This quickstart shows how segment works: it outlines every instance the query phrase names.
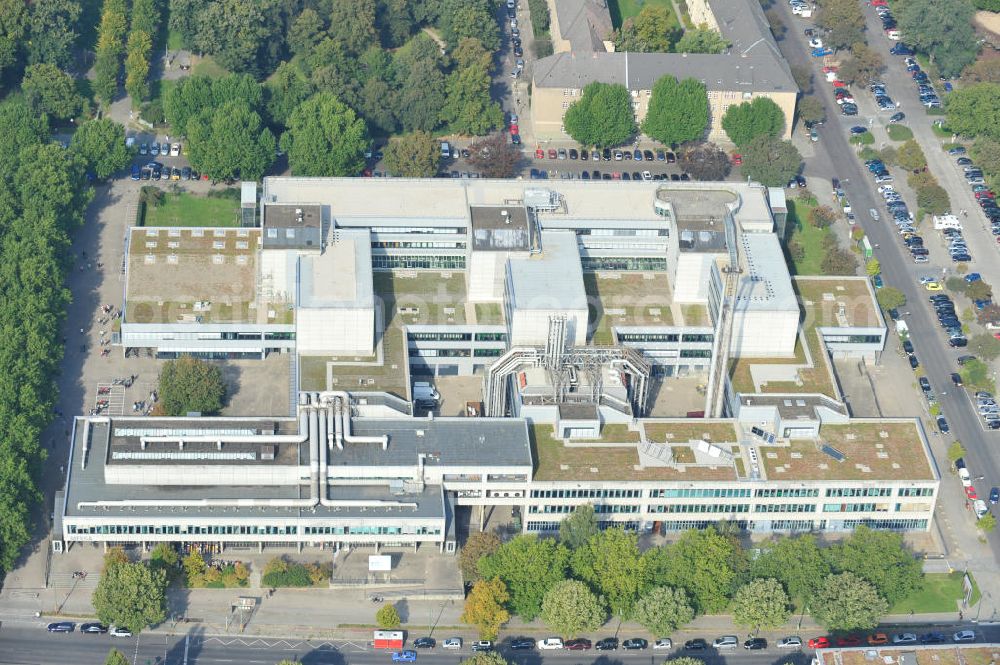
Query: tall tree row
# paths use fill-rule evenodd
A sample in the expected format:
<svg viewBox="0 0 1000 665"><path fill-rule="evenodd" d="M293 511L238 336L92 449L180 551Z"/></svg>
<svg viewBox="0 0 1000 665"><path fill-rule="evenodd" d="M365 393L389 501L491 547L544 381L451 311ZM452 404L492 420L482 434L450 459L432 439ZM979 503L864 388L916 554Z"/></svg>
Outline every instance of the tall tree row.
<svg viewBox="0 0 1000 665"><path fill-rule="evenodd" d="M69 233L83 223L83 213L93 194L84 178L85 166L80 156L49 142L49 128L46 116L35 113L21 100L9 100L0 104L0 136L4 137L5 148L0 153L0 325L0 361L5 369L0 374L0 569L10 571L31 535L34 509L42 498L38 485L46 453L40 435L50 423L57 392L54 379L63 355L61 328L71 293L63 286L72 255Z"/></svg>
<svg viewBox="0 0 1000 665"><path fill-rule="evenodd" d="M118 77L121 67L125 43L125 38L128 27L127 6L126 0L104 0L96 47L94 93L105 107L110 105L117 91Z"/></svg>
<svg viewBox="0 0 1000 665"><path fill-rule="evenodd" d="M152 53L154 37L157 33L161 16L160 0L134 0L133 5L131 27L126 49L125 69L126 73L125 88L132 100L133 106L137 107L149 94L150 57Z"/></svg>

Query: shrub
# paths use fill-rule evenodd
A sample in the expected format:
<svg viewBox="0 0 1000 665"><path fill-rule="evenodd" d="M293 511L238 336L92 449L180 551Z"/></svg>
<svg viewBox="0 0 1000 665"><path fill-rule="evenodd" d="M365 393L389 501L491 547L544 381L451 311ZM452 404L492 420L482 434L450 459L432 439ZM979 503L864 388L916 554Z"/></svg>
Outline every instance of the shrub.
<svg viewBox="0 0 1000 665"><path fill-rule="evenodd" d="M913 134L909 127L897 124L890 124L887 129L887 132L890 139L896 141L906 141L913 137Z"/></svg>

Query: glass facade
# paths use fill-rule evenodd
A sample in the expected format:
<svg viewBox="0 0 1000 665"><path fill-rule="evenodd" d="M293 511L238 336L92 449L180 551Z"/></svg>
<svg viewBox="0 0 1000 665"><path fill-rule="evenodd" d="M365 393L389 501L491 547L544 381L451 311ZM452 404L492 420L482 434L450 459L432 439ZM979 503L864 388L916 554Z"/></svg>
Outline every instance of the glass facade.
<svg viewBox="0 0 1000 665"><path fill-rule="evenodd" d="M416 269L464 270L466 266L465 255L372 255L373 270Z"/></svg>
<svg viewBox="0 0 1000 665"><path fill-rule="evenodd" d="M661 272L667 270L666 257L581 257L582 269L587 272L600 271L657 271Z"/></svg>

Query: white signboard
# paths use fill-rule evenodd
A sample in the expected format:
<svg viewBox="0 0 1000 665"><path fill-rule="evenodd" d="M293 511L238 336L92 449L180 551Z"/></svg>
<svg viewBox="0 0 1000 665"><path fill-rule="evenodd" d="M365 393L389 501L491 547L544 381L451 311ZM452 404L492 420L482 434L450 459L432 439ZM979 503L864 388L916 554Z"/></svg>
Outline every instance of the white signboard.
<svg viewBox="0 0 1000 665"><path fill-rule="evenodd" d="M387 572L391 571L391 556L385 555L369 555L368 560L368 568L369 572Z"/></svg>

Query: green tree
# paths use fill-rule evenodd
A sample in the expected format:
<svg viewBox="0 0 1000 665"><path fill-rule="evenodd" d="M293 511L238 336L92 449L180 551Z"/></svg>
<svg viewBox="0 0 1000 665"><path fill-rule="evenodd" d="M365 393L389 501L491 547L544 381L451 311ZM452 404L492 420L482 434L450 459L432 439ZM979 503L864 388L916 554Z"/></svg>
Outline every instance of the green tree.
<svg viewBox="0 0 1000 665"><path fill-rule="evenodd" d="M711 29L704 23L693 29L686 30L683 35L676 43L674 50L679 53L722 54L730 47L730 43L726 40L716 31Z"/></svg>
<svg viewBox="0 0 1000 665"><path fill-rule="evenodd" d="M469 163L486 178L512 178L517 171L522 156L519 150L507 139L506 135L500 132L496 132L478 140L469 147L470 152Z"/></svg>
<svg viewBox="0 0 1000 665"><path fill-rule="evenodd" d="M27 4L22 0L0 0L0 85L8 72L20 63L22 56L22 49L28 28L28 21L29 13Z"/></svg>
<svg viewBox="0 0 1000 665"><path fill-rule="evenodd" d="M921 148L915 139L911 138L903 143L897 150L896 162L901 167L910 171L918 171L925 168L927 164L926 158Z"/></svg>
<svg viewBox="0 0 1000 665"><path fill-rule="evenodd" d="M957 134L973 137L986 136L1000 142L1000 83L979 83L974 85L959 88L947 95L945 107L947 116L947 126Z"/></svg>
<svg viewBox="0 0 1000 665"><path fill-rule="evenodd" d="M898 289L893 287L885 287L877 291L876 298L881 308L885 310L894 309L898 309L906 304L906 298L904 293Z"/></svg>
<svg viewBox="0 0 1000 665"><path fill-rule="evenodd" d="M972 336L969 340L969 349L976 355L990 362L1000 356L1000 340L998 340L988 333L983 333Z"/></svg>
<svg viewBox="0 0 1000 665"><path fill-rule="evenodd" d="M600 532L598 525L593 504L583 504L576 507L571 515L564 519L559 526L559 540L572 551L585 546Z"/></svg>
<svg viewBox="0 0 1000 665"><path fill-rule="evenodd" d="M429 133L418 131L410 134L393 137L385 149L384 165L388 172L396 176L425 178L432 177L437 173L440 157L440 148L438 142Z"/></svg>
<svg viewBox="0 0 1000 665"><path fill-rule="evenodd" d="M394 604L389 603L381 606L376 613L376 622L382 629L390 629L398 627L401 623L401 619L398 611Z"/></svg>
<svg viewBox="0 0 1000 665"><path fill-rule="evenodd" d="M259 180L274 161L276 144L273 134L264 125L261 116L244 102L232 101L221 106L215 111L209 110L188 122L188 138L189 158L193 166L215 180L231 180L238 177L244 180Z"/></svg>
<svg viewBox="0 0 1000 665"><path fill-rule="evenodd" d="M26 68L22 85L22 90L29 104L38 112L44 112L60 120L66 120L75 116L80 111L83 100L76 89L75 83L71 77L53 64L41 63Z"/></svg>
<svg viewBox="0 0 1000 665"><path fill-rule="evenodd" d="M651 584L668 586L685 590L691 599L695 611L701 613L716 613L724 610L747 570L746 554L735 540L721 534L714 528L710 527L702 530L690 530L683 533L680 539L666 547L647 551L645 557L649 559L650 579Z"/></svg>
<svg viewBox="0 0 1000 665"><path fill-rule="evenodd" d="M888 610L889 605L872 584L849 572L828 576L818 594L810 602L809 606L813 617L828 630L839 631L869 630L875 627Z"/></svg>
<svg viewBox="0 0 1000 665"><path fill-rule="evenodd" d="M873 530L861 525L845 540L830 548L829 555L834 569L838 572L849 572L873 584L880 595L892 605L922 587L922 571L920 562L906 546L900 533Z"/></svg>
<svg viewBox="0 0 1000 665"><path fill-rule="evenodd" d="M149 57L152 50L152 39L150 34L144 31L133 30L129 36L126 49L125 69L126 73L125 90L132 100L133 106L137 107L141 101L149 96Z"/></svg>
<svg viewBox="0 0 1000 665"><path fill-rule="evenodd" d="M802 161L800 153L791 142L777 139L769 135L761 135L754 139L743 148L743 173L752 179L757 181L764 185L778 187L786 185L790 179L796 175L801 167Z"/></svg>
<svg viewBox="0 0 1000 665"><path fill-rule="evenodd" d="M275 123L286 126L291 115L298 106L315 93L315 88L301 68L300 62L282 62L275 73L266 80L263 86L267 114ZM387 96L389 91L384 91Z"/></svg>
<svg viewBox="0 0 1000 665"><path fill-rule="evenodd" d="M756 578L776 578L783 584L793 598L806 601L814 595L832 570L814 535L804 535L781 538L770 547L762 552L752 563L752 576Z"/></svg>
<svg viewBox="0 0 1000 665"><path fill-rule="evenodd" d="M351 54L359 54L365 51L370 45L378 43L378 36L376 26L376 0L353 0L347 1L341 0L328 3L330 11L327 23L328 27L327 31L330 37L342 45Z"/></svg>
<svg viewBox="0 0 1000 665"><path fill-rule="evenodd" d="M878 260L873 258L868 261L865 266L866 273L869 277L873 277L877 275L881 272L881 268L880 264Z"/></svg>
<svg viewBox="0 0 1000 665"><path fill-rule="evenodd" d="M647 570L648 561L639 554L637 535L619 528L608 528L594 535L583 545L574 550L571 559L571 568L576 577L586 582L606 599L613 613L622 617L629 615L642 590L646 588L649 576Z"/></svg>
<svg viewBox="0 0 1000 665"><path fill-rule="evenodd" d="M925 185L917 189L917 202L920 209L931 215L941 215L951 211L950 199L947 191L935 182Z"/></svg>
<svg viewBox="0 0 1000 665"><path fill-rule="evenodd" d="M108 118L100 118L83 123L74 134L71 141L71 148L80 155L97 179L103 180L127 165L132 157L125 143L125 131L123 126Z"/></svg>
<svg viewBox="0 0 1000 665"><path fill-rule="evenodd" d="M564 125L567 133L578 143L603 147L621 145L630 139L636 132L636 125L629 92L624 85L593 82L584 86L581 98L571 104L564 115Z"/></svg>
<svg viewBox="0 0 1000 665"><path fill-rule="evenodd" d="M480 559L496 552L500 547L502 542L495 532L475 532L469 535L459 552L459 566L465 582L474 582L480 578L477 567Z"/></svg>
<svg viewBox="0 0 1000 665"><path fill-rule="evenodd" d="M577 580L564 580L555 585L545 594L541 612L541 620L549 629L566 638L575 638L578 634L596 631L605 622L607 614L603 601L592 593L585 584Z"/></svg>
<svg viewBox="0 0 1000 665"><path fill-rule="evenodd" d="M957 76L964 68L975 60L980 47L972 24L975 10L971 0L912 0L898 6L897 14L900 31L906 35L906 42L930 56L932 61L945 76Z"/></svg>
<svg viewBox="0 0 1000 665"><path fill-rule="evenodd" d="M357 175L364 167L364 152L370 141L364 121L356 116L353 110L342 103L332 94L322 92L316 94L298 107L290 117L288 130L281 138L282 149L288 154L289 164L293 173L298 176L342 176Z"/></svg>
<svg viewBox="0 0 1000 665"><path fill-rule="evenodd" d="M859 4L853 0L824 0L820 7L816 21L818 25L827 31L823 41L828 45L838 49L846 48L855 43L864 42L865 17Z"/></svg>
<svg viewBox="0 0 1000 665"><path fill-rule="evenodd" d="M991 181L1000 183L1000 141L991 138L986 136L982 136L976 138L970 147L969 152L970 155L980 167Z"/></svg>
<svg viewBox="0 0 1000 665"><path fill-rule="evenodd" d="M810 224L815 227L820 229L824 229L828 228L836 221L838 216L836 211L831 207L827 205L820 205L810 210L807 216Z"/></svg>
<svg viewBox="0 0 1000 665"><path fill-rule="evenodd" d="M159 401L166 416L182 416L190 412L199 412L207 415L217 413L222 407L226 392L225 384L219 367L208 362L188 356L184 356L178 359L167 361L164 365L159 377Z"/></svg>
<svg viewBox="0 0 1000 665"><path fill-rule="evenodd" d="M996 519L992 514L988 512L978 519L976 525L979 530L986 534L990 533L996 529Z"/></svg>
<svg viewBox="0 0 1000 665"><path fill-rule="evenodd" d="M649 4L641 9L638 15L625 19L621 27L613 36L616 51L622 51L654 53L658 52L665 53L673 50L673 44L677 42L682 32L671 12L666 6Z"/></svg>
<svg viewBox="0 0 1000 665"><path fill-rule="evenodd" d="M785 623L789 618L791 605L785 589L777 579L771 578L754 579L738 590L733 599L733 621L738 625L757 630L768 630L777 628Z"/></svg>
<svg viewBox="0 0 1000 665"><path fill-rule="evenodd" d="M798 110L799 118L804 122L820 122L826 119L825 107L815 96L806 96L798 103Z"/></svg>
<svg viewBox="0 0 1000 665"><path fill-rule="evenodd" d="M687 78L680 82L671 75L666 75L657 80L654 84L647 114L642 125L642 132L665 145L700 140L704 136L708 123L708 102L706 89L703 83L692 78Z"/></svg>
<svg viewBox="0 0 1000 665"><path fill-rule="evenodd" d="M122 652L115 648L112 648L109 652L104 665L130 665L130 661L128 659Z"/></svg>
<svg viewBox="0 0 1000 665"><path fill-rule="evenodd" d="M457 69L448 76L446 84L447 97L441 112L441 121L446 123L450 132L454 134L480 136L488 133L503 123L503 114L498 103L493 101L490 95L491 79L487 70L478 66Z"/></svg>
<svg viewBox="0 0 1000 665"><path fill-rule="evenodd" d="M402 82L399 93L395 98L397 108L395 113L404 131L422 130L432 132L439 126L446 95L446 86L445 77L436 62L428 59L422 59L417 61L399 77Z"/></svg>
<svg viewBox="0 0 1000 665"><path fill-rule="evenodd" d="M459 665L508 665L508 663L500 653L496 651L488 652L476 652L470 657L462 661Z"/></svg>
<svg viewBox="0 0 1000 665"><path fill-rule="evenodd" d="M850 55L841 65L838 72L838 78L849 83L856 83L867 86L871 82L877 80L885 69L885 64L881 53L861 42L857 42L851 46Z"/></svg>
<svg viewBox="0 0 1000 665"><path fill-rule="evenodd" d="M166 618L166 576L163 570L153 570L145 564L141 563L121 563L106 567L92 596L92 603L99 619L102 623L122 626L137 634L148 626L158 624Z"/></svg>
<svg viewBox="0 0 1000 665"><path fill-rule="evenodd" d="M441 14L442 34L451 49L456 48L463 38L476 38L491 52L496 51L500 45L500 39L498 25L492 11L493 6L489 0L444 0Z"/></svg>
<svg viewBox="0 0 1000 665"><path fill-rule="evenodd" d="M549 30L551 17L550 16L549 8L546 0L528 0L528 5L534 36L539 37L545 35Z"/></svg>
<svg viewBox="0 0 1000 665"><path fill-rule="evenodd" d="M473 68L477 67L485 71L489 72L493 65L493 54L485 49L480 41L475 38L463 38L458 45L450 55L457 69Z"/></svg>
<svg viewBox="0 0 1000 665"><path fill-rule="evenodd" d="M539 539L533 536L522 535L505 542L495 553L481 558L478 567L481 576L488 579L499 578L505 583L510 594L509 609L527 622L533 620L541 613L543 598L548 590L565 579L570 552L564 546L549 539Z"/></svg>
<svg viewBox="0 0 1000 665"><path fill-rule="evenodd" d="M970 360L964 363L961 369L960 374L964 385L974 390L983 390L991 392L994 387L993 381L990 377L990 370L988 365L978 360Z"/></svg>
<svg viewBox="0 0 1000 665"><path fill-rule="evenodd" d="M159 543L154 548L150 554L149 566L154 570L163 570L168 580L175 574L177 565L179 558L175 549L169 543Z"/></svg>
<svg viewBox="0 0 1000 665"><path fill-rule="evenodd" d="M855 275L857 264L854 254L835 245L827 249L821 262L821 268L822 274L830 276L841 275Z"/></svg>
<svg viewBox="0 0 1000 665"><path fill-rule="evenodd" d="M686 593L681 589L675 589L665 586L657 586L649 589L641 596L635 606L632 618L654 635L667 635L693 620L694 616L694 610L690 604Z"/></svg>
<svg viewBox="0 0 1000 665"><path fill-rule="evenodd" d="M193 46L203 52L212 54L219 64L229 70L262 77L274 70L284 48L284 3L280 0L218 0L205 4L197 12L197 22Z"/></svg>
<svg viewBox="0 0 1000 665"><path fill-rule="evenodd" d="M694 179L700 181L719 181L724 180L731 170L730 158L726 152L713 143L699 143L680 154L679 163L682 169Z"/></svg>
<svg viewBox="0 0 1000 665"><path fill-rule="evenodd" d="M29 24L29 38L27 44L28 62L32 64L47 63L61 69L67 69L72 65L73 48L79 35L74 28L78 25L81 12L80 3L75 0L36 0L28 4L30 15Z"/></svg>
<svg viewBox="0 0 1000 665"><path fill-rule="evenodd" d="M782 134L784 127L784 114L779 106L769 98L763 97L756 97L752 101L730 106L722 118L722 126L728 136L738 147L743 148L749 145L753 139L762 136L776 138Z"/></svg>
<svg viewBox="0 0 1000 665"><path fill-rule="evenodd" d="M961 442L956 440L948 447L947 453L950 464L954 467L955 463L966 455L966 452Z"/></svg>
<svg viewBox="0 0 1000 665"><path fill-rule="evenodd" d="M101 20L98 30L98 40L96 45L94 91L96 96L106 105L110 104L117 90L117 80L124 48L124 41L127 30L127 10L125 0L105 0L103 4Z"/></svg>
<svg viewBox="0 0 1000 665"><path fill-rule="evenodd" d="M288 47L293 54L304 57L309 55L321 41L327 37L326 28L326 23L316 10L307 6L291 23L287 37Z"/></svg>
<svg viewBox="0 0 1000 665"><path fill-rule="evenodd" d="M464 623L476 626L482 639L492 640L496 639L502 626L509 620L510 616L504 606L509 600L509 595L503 582L498 577L491 580L478 580L473 586L465 602L463 613L460 620Z"/></svg>

